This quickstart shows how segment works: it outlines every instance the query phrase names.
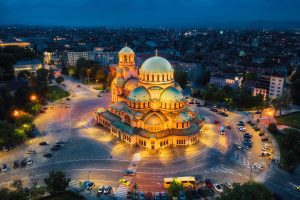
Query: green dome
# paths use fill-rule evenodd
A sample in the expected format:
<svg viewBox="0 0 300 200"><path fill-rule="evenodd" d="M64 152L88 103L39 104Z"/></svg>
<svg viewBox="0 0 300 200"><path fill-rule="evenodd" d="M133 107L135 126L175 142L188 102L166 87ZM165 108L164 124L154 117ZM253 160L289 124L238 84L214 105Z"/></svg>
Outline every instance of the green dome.
<svg viewBox="0 0 300 200"><path fill-rule="evenodd" d="M182 100L183 99L183 95L175 88L173 87L169 87L163 91L160 97L160 101L163 102L177 102Z"/></svg>
<svg viewBox="0 0 300 200"><path fill-rule="evenodd" d="M137 87L138 85L138 79L134 78L129 78L125 83L124 89L127 91L131 91Z"/></svg>
<svg viewBox="0 0 300 200"><path fill-rule="evenodd" d="M124 86L125 82L123 78L119 77L115 77L113 80L113 83L116 87L121 88Z"/></svg>
<svg viewBox="0 0 300 200"><path fill-rule="evenodd" d="M146 73L166 73L174 71L171 65L168 60L159 56L153 56L155 57L148 58L142 65L140 69L140 71L142 71Z"/></svg>
<svg viewBox="0 0 300 200"><path fill-rule="evenodd" d="M128 97L129 100L134 101L140 101L144 102L152 100L151 99L151 97L148 91L143 87L138 87L131 91L131 92Z"/></svg>
<svg viewBox="0 0 300 200"><path fill-rule="evenodd" d="M183 112L181 113L175 117L175 122L183 123L187 122L191 120L191 116L187 113L185 112Z"/></svg>
<svg viewBox="0 0 300 200"><path fill-rule="evenodd" d="M134 54L134 51L130 48L126 46L127 47L123 47L119 52L119 54Z"/></svg>

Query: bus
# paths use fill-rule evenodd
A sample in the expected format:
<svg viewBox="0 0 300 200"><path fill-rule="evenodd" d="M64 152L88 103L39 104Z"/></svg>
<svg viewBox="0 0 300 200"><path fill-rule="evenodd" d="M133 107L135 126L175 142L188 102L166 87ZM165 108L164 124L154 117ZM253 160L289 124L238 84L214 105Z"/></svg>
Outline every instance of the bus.
<svg viewBox="0 0 300 200"><path fill-rule="evenodd" d="M169 188L175 178L176 181L178 181L182 183L184 188L188 188L190 187L194 188L196 185L196 178L191 176L188 176L184 177L178 177L168 178L164 178L164 185L163 183L165 189Z"/></svg>

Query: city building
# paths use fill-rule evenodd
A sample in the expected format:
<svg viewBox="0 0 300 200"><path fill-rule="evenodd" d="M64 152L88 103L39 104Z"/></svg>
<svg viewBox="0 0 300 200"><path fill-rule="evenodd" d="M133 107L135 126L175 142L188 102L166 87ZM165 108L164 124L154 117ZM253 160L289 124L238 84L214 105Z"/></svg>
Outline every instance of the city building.
<svg viewBox="0 0 300 200"><path fill-rule="evenodd" d="M269 98L272 99L276 98L282 95L284 90L285 80L285 76L281 74L273 73L270 78L269 94Z"/></svg>
<svg viewBox="0 0 300 200"><path fill-rule="evenodd" d="M83 58L87 60L91 59L90 58L90 54L91 55L90 51L68 51L67 54L67 64L71 66L75 66L77 62L78 59Z"/></svg>
<svg viewBox="0 0 300 200"><path fill-rule="evenodd" d="M211 75L209 83L216 86L220 88L222 88L226 85L228 85L232 88L235 89L241 86L242 85L243 77L235 74L227 74L221 73L218 73Z"/></svg>
<svg viewBox="0 0 300 200"><path fill-rule="evenodd" d="M128 47L124 47L119 53L119 63L116 70L116 75L111 85L111 103L107 109L101 108L95 112L95 120L104 127L110 130L110 132L121 140L127 143L140 146L151 149L157 149L169 146L178 147L191 145L198 142L201 127L205 120L201 117L188 105L186 100L182 94L182 90L179 85L174 82L174 70L169 61L157 55L149 58L142 64L139 70L135 65L135 53Z"/></svg>
<svg viewBox="0 0 300 200"><path fill-rule="evenodd" d="M34 73L38 69L42 68L43 65L41 61L42 60L36 59L32 60L22 60L18 62L14 65L14 71L16 75L21 71L26 70Z"/></svg>
<svg viewBox="0 0 300 200"><path fill-rule="evenodd" d="M53 61L54 52L53 54L53 52L49 52L45 51L43 54L43 59L44 63L50 63L51 59Z"/></svg>
<svg viewBox="0 0 300 200"><path fill-rule="evenodd" d="M269 95L270 79L270 75L265 74L261 74L255 84L255 87L253 89L253 96L256 96L260 94L262 95L264 100L266 100L267 99Z"/></svg>

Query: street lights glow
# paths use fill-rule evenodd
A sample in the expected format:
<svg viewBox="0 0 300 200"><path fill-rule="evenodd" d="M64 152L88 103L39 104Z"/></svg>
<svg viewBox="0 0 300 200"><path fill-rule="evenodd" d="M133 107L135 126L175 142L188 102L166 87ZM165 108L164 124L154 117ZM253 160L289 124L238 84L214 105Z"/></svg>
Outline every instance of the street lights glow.
<svg viewBox="0 0 300 200"><path fill-rule="evenodd" d="M30 100L33 101L37 100L37 96L34 94L33 94L30 96Z"/></svg>
<svg viewBox="0 0 300 200"><path fill-rule="evenodd" d="M20 115L20 111L16 110L13 111L13 116L16 117L18 117Z"/></svg>

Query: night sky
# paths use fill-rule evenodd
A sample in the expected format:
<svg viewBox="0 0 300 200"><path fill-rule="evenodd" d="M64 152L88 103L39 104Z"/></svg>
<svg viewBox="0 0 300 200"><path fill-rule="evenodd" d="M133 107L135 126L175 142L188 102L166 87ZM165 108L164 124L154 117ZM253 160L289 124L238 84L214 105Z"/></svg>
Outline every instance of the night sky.
<svg viewBox="0 0 300 200"><path fill-rule="evenodd" d="M300 0L0 0L0 25L14 24L43 25L89 26L138 26L151 27L166 26L181 27L203 25L238 23L250 22L258 20L271 21L300 21Z"/></svg>

